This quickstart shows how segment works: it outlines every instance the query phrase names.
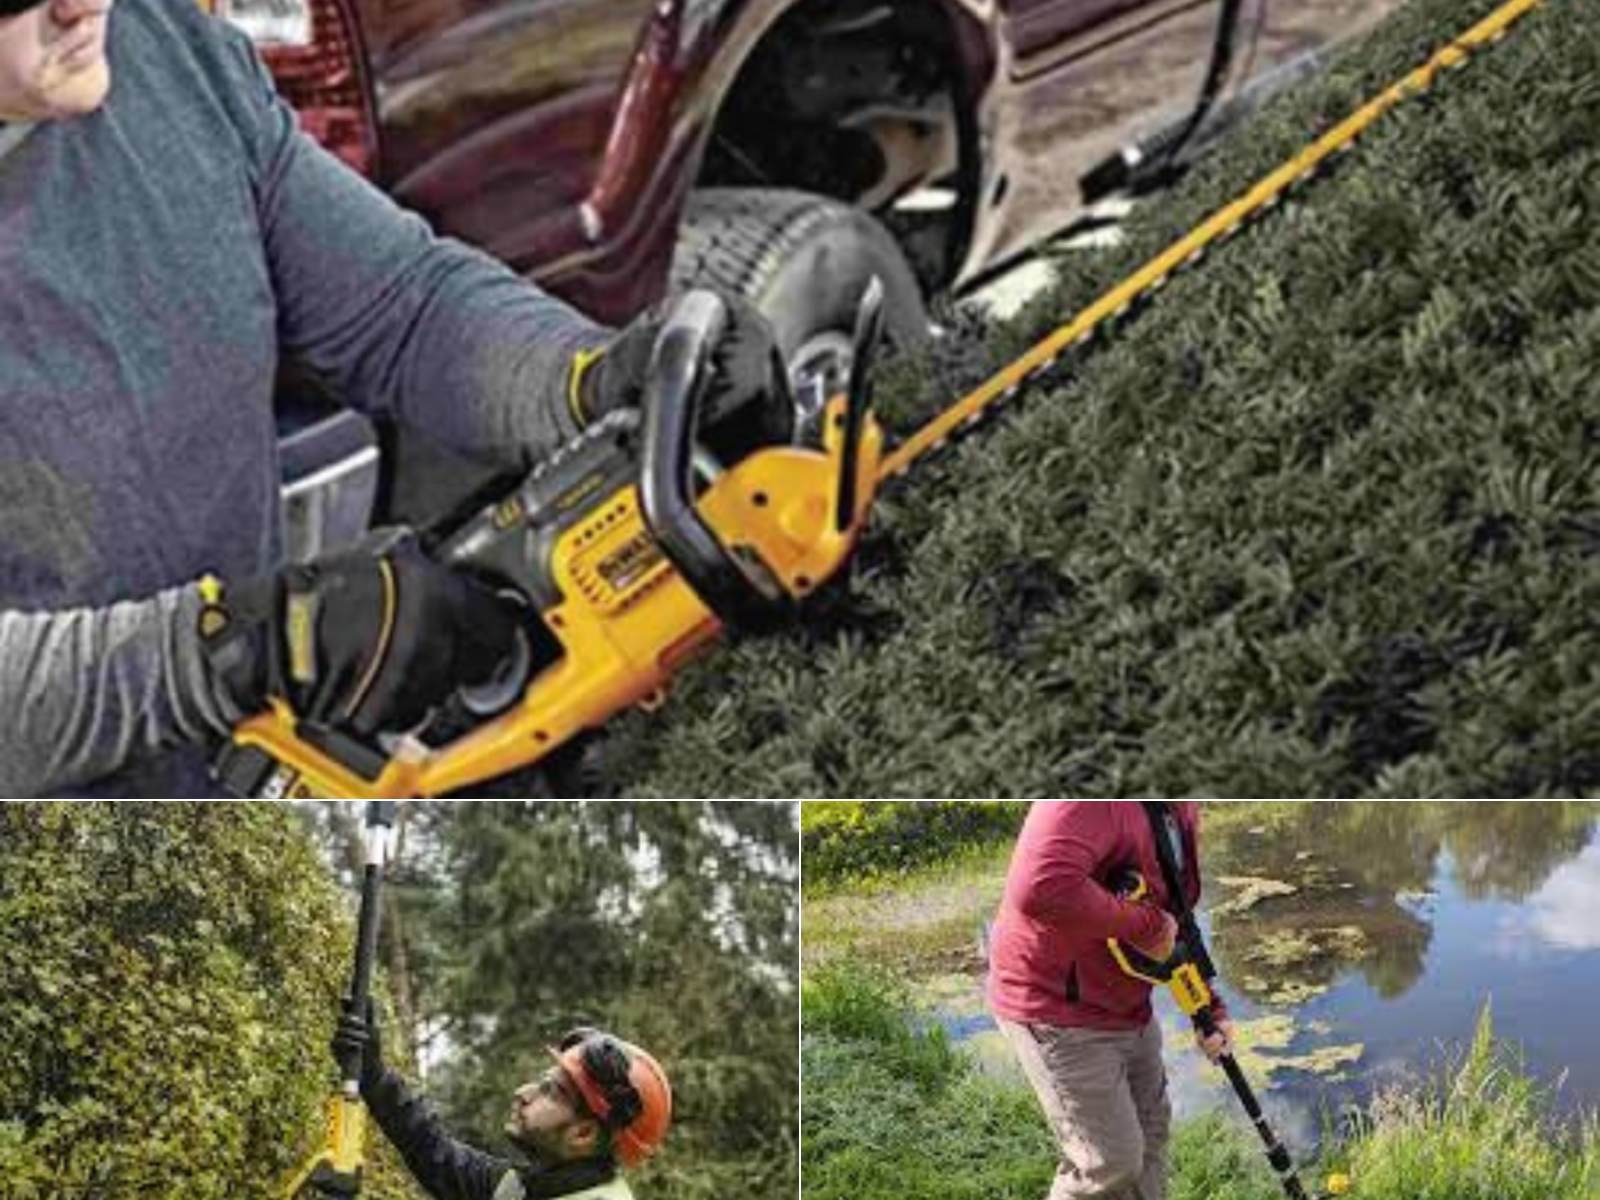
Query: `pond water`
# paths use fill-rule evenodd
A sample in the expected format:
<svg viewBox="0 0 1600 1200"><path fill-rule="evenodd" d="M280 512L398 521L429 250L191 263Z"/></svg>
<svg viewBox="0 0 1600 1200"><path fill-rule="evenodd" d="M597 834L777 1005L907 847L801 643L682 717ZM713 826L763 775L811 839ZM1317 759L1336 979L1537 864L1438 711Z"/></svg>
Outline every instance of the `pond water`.
<svg viewBox="0 0 1600 1200"><path fill-rule="evenodd" d="M1282 803L1207 804L1203 833L1204 917L1224 992L1242 1029L1242 1059L1286 1135L1300 1148L1316 1141L1326 1121L1386 1085L1424 1079L1469 1041L1486 1007L1497 1035L1518 1046L1530 1073L1555 1088L1554 1107L1564 1115L1600 1107L1600 805L1541 803ZM1003 856L964 877L935 883L922 905L915 892L876 898L853 925L848 910L821 914L837 942L871 950L877 919L895 947L915 948L899 960L917 979L922 1001L956 1040L970 1047L990 1071L1014 1073L1008 1052L981 1006L982 964L975 936L1004 884ZM1164 994L1160 999L1175 1106L1181 1115L1232 1103L1225 1082L1193 1052L1185 1021ZM917 914L926 908L936 915L919 937Z"/></svg>

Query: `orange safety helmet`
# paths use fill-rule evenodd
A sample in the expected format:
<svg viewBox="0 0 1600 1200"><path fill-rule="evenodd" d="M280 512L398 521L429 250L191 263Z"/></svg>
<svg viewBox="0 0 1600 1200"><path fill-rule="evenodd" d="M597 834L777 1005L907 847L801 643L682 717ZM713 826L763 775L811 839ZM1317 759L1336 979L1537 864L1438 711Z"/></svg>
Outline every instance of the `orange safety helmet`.
<svg viewBox="0 0 1600 1200"><path fill-rule="evenodd" d="M588 1109L613 1136L613 1143L624 1165L633 1168L658 1149L665 1136L671 1119L672 1099L668 1078L655 1058L639 1047L592 1028L582 1027L570 1031L550 1053L577 1087Z"/></svg>

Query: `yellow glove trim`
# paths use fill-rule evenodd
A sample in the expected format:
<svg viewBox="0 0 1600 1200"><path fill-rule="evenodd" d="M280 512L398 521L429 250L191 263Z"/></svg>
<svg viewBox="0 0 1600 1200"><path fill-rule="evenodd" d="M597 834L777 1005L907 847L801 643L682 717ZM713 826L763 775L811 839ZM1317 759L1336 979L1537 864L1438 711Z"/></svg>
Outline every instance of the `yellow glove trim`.
<svg viewBox="0 0 1600 1200"><path fill-rule="evenodd" d="M583 376L592 365L602 357L608 348L607 344L595 347L577 350L572 357L569 376L568 397L569 409L578 429L584 429L590 421L583 411L580 387Z"/></svg>

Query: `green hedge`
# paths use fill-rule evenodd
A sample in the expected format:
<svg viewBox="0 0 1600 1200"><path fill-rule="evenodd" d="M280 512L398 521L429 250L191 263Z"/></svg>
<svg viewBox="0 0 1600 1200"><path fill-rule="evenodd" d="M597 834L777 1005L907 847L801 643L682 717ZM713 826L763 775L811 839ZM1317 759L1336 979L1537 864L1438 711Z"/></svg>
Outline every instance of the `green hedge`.
<svg viewBox="0 0 1600 1200"><path fill-rule="evenodd" d="M1600 153L1600 5L1550 2L1508 39L1382 124L1326 179L1166 289L1145 314L1063 380L1033 391L1015 415L922 472L883 503L862 554L856 598L790 635L742 642L690 674L659 718L620 724L602 751L602 766L630 795L918 796L1155 795L1582 795L1600 784L1600 421L1593 364L1600 359ZM1142 206L1125 248L1098 259L1064 258L1062 284L984 342L963 342L969 371L1013 354L1493 7L1489 0L1416 0L1327 74L1269 108L1181 187ZM896 411L942 404L935 366L912 364L885 391Z"/></svg>
<svg viewBox="0 0 1600 1200"><path fill-rule="evenodd" d="M898 871L943 860L964 848L1014 838L1027 814L1026 802L895 802L841 801L808 804L802 807L802 860L806 887Z"/></svg>
<svg viewBox="0 0 1600 1200"><path fill-rule="evenodd" d="M277 804L85 803L0 805L0 1143L0 1192L9 1200L120 1200L125 1197L222 1200L275 1198L288 1174L320 1137L320 1104L329 1082L327 1047L333 1006L347 972L351 925L348 908L290 809ZM367 1193L375 1199L417 1195L384 1158Z"/></svg>

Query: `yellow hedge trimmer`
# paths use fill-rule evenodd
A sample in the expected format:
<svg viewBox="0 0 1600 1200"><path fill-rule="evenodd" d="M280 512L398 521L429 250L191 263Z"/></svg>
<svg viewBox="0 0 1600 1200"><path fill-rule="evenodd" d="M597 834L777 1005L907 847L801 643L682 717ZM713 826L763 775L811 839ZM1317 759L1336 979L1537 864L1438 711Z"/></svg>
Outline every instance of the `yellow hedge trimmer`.
<svg viewBox="0 0 1600 1200"><path fill-rule="evenodd" d="M696 432L714 348L728 317L722 301L710 291L689 292L670 312L655 347L641 409L613 412L532 472L516 490L475 517L434 551L436 558L519 600L528 617L522 655L493 693L460 697L480 722L463 735L436 746L414 737L371 746L333 728L303 722L281 702L239 725L217 764L218 777L236 794L266 797L433 797L529 766L628 707L658 705L674 673L726 627L760 628L780 622L846 564L876 493L883 434L871 412L870 371L882 330L883 287L874 278L860 303L848 393L832 399L824 411L820 446L766 445L707 478L697 462Z"/></svg>
<svg viewBox="0 0 1600 1200"><path fill-rule="evenodd" d="M462 736L439 746L413 736L367 745L337 729L304 722L281 702L240 725L217 767L226 785L241 796L399 798L443 795L531 765L628 707L654 708L679 668L706 647L725 627L770 625L840 572L850 558L878 489L1052 370L1063 353L1087 345L1217 244L1269 211L1404 100L1428 89L1443 71L1461 66L1546 0L1512 0L1202 223L1045 339L887 452L869 404L868 371L881 326L881 293L863 299L849 391L826 408L820 447L763 446L701 487L694 475L694 434L709 352L725 314L710 293L690 293L669 318L657 346L642 413L619 413L595 426L445 544L438 557L524 599L532 615L526 659L509 671L514 695L480 696L467 705L482 720Z"/></svg>

